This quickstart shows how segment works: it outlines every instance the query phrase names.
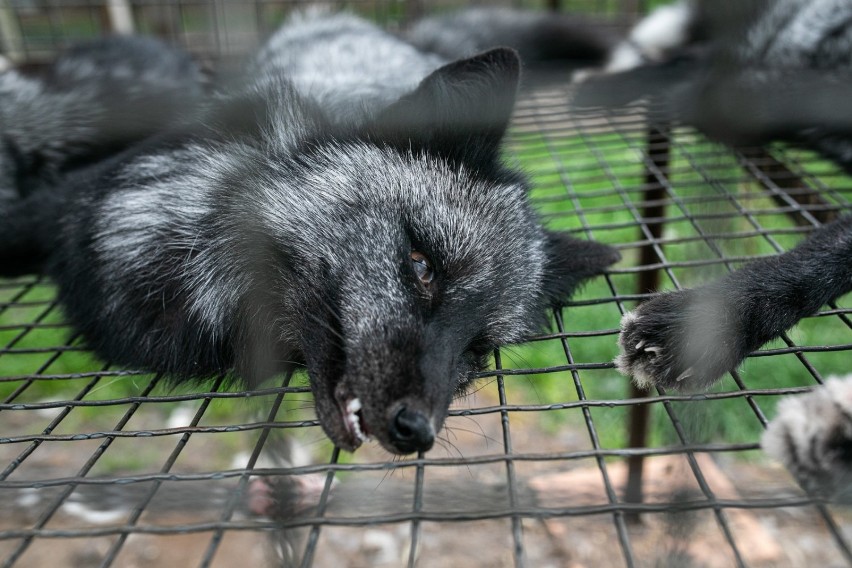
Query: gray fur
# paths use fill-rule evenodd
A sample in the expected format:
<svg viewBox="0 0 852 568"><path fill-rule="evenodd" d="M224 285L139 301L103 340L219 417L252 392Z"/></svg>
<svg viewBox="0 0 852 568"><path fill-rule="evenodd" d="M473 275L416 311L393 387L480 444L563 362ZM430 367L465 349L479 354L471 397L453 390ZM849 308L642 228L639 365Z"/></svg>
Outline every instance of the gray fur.
<svg viewBox="0 0 852 568"><path fill-rule="evenodd" d="M603 22L570 13L500 7L473 7L420 19L402 34L405 39L418 48L447 59L463 58L498 46L507 46L517 50L527 69L550 66L563 70L572 68L600 65L615 42L615 34L609 32Z"/></svg>
<svg viewBox="0 0 852 568"><path fill-rule="evenodd" d="M827 380L825 384L816 388L810 393L787 397L779 403L776 416L769 424L760 442L765 452L785 465L804 488L823 498L846 503L852 502L852 375L843 379L835 378Z"/></svg>
<svg viewBox="0 0 852 568"><path fill-rule="evenodd" d="M42 74L29 77L13 69L0 74L0 201L9 202L21 194L30 192L40 185L55 183L66 170L87 162L96 161L156 132L190 119L196 110L201 96L202 76L188 56L153 39L140 37L106 38L77 46L64 53Z"/></svg>
<svg viewBox="0 0 852 568"><path fill-rule="evenodd" d="M43 154L49 165L49 170L53 171L71 150L69 146L92 137L94 124L100 111L93 88L81 88L72 93L50 93L42 81L28 78L13 70L0 74L0 123L5 141L4 145L15 144L19 152L28 155L37 150ZM12 200L18 196L15 179L16 162L8 151L0 152L0 200ZM63 133L56 137L57 132Z"/></svg>
<svg viewBox="0 0 852 568"><path fill-rule="evenodd" d="M740 57L751 64L758 61L772 69L789 69L818 68L835 70L852 66L852 26L847 24L852 18L852 3L848 0L777 0L767 4L762 14L749 29L746 42L740 49Z"/></svg>
<svg viewBox="0 0 852 568"><path fill-rule="evenodd" d="M518 46L521 31L535 26L549 18L555 17L553 13L505 8L494 8L476 7L442 16L435 16L418 21L405 35L407 40L423 49L437 53L447 58L466 57L498 45Z"/></svg>
<svg viewBox="0 0 852 568"><path fill-rule="evenodd" d="M365 120L415 88L424 77L444 63L447 59L423 53L354 15L343 13L327 16L315 11L293 16L290 24L279 29L255 57L253 74L260 76L273 76L280 74L287 76L301 93L311 98L335 120L350 123L360 116ZM481 50L463 55L470 56Z"/></svg>
<svg viewBox="0 0 852 568"><path fill-rule="evenodd" d="M727 40L717 47L742 65L776 70L816 68L831 69L848 68L852 60L852 32L848 22L852 16L852 3L846 0L746 0L736 3L707 0L683 0L659 7L635 26L627 39L615 48L608 66L608 72L621 71L650 62L661 62L677 54L692 43L706 41L708 35Z"/></svg>

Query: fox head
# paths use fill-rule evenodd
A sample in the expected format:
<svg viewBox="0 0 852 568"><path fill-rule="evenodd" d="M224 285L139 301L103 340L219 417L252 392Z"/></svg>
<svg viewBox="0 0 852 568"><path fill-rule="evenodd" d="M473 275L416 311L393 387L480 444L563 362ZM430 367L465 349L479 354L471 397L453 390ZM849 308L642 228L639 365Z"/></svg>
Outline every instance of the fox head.
<svg viewBox="0 0 852 568"><path fill-rule="evenodd" d="M271 308L250 310L245 324L254 345L258 336L273 337L257 349L244 349L243 365L256 374L259 360L302 358L307 369L319 419L326 433L340 447L351 451L373 436L389 451L402 454L430 449L456 394L463 391L497 346L520 341L543 323L545 307L566 299L582 279L599 273L619 257L612 248L543 229L529 205L525 178L500 163L499 148L513 109L520 67L517 55L510 49L498 49L436 69L414 90L366 123L344 132L321 122L275 160L265 157L257 167L234 174L234 183L241 187L239 208L260 210L259 218L245 224L267 243L261 249L251 244L254 267L263 267L260 304ZM264 134L273 138L282 118ZM285 128L277 139L289 137Z"/></svg>

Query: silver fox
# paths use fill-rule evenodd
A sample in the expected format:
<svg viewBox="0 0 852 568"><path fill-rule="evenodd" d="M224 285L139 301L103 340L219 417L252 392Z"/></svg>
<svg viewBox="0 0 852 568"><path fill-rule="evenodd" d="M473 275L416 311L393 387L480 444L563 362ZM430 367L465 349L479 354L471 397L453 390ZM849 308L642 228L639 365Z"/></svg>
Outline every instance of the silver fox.
<svg viewBox="0 0 852 568"><path fill-rule="evenodd" d="M496 346L520 341L544 323L544 309L564 301L582 280L600 273L620 256L612 248L543 229L529 204L524 176L502 164L498 151L513 109L520 68L517 54L503 47L451 63L421 52L352 15L296 17L274 35L250 64L242 85L212 99L196 123L145 141L95 166L73 172L56 184L0 209L0 273L21 273L16 247L28 248L59 285L59 296L74 325L98 354L114 362L168 373L180 382L230 372L252 386L277 373L305 364L322 428L337 446L352 451L371 435L392 453L428 451L444 421L452 398L466 387Z"/></svg>

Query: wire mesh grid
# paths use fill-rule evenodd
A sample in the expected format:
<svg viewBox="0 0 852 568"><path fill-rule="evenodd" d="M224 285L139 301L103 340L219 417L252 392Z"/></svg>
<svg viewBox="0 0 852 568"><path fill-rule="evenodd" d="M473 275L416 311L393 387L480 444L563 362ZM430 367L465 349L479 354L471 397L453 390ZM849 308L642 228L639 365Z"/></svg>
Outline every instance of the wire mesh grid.
<svg viewBox="0 0 852 568"><path fill-rule="evenodd" d="M229 391L221 377L201 392L166 388L166 377L116 367L92 358L65 323L50 283L38 276L0 282L0 550L5 566L25 567L59 563L79 566L276 564L284 558L299 566L447 566L643 565L776 566L852 564L852 516L842 508L804 494L781 467L766 461L759 452L759 437L781 396L804 392L833 374L846 373L852 344L852 305L848 296L755 353L712 392L699 395L633 392L613 367L620 316L657 290L692 286L736 268L750 259L788 249L814 227L852 208L852 181L812 154L783 147L731 150L713 144L687 128L652 122L643 106L614 111L569 111L570 89L559 79L524 91L506 147L506 158L531 173L534 203L549 226L618 246L625 259L552 316L551 328L524 345L495 352L493 369L481 374L476 391L453 406L438 448L417 458L397 460L369 445L350 457L329 446L312 412L306 379L298 374L251 392Z"/></svg>
<svg viewBox="0 0 852 568"><path fill-rule="evenodd" d="M813 156L785 149L728 151L685 129L649 124L641 107L617 112L568 112L568 90L562 85L528 90L518 108L506 156L531 172L535 185L533 196L548 225L617 245L626 259L552 318L552 330L533 338L529 346L495 352L494 369L482 374L477 392L453 406L441 448L419 458L393 461L376 448L364 448L350 458L327 446L309 407L309 389L299 377L252 392L230 392L215 380L206 392L175 392L161 387L165 379L95 361L73 336L58 346L55 339L68 333L48 282L31 277L2 283L0 449L3 462L0 547L6 566L38 566L61 550L67 560L86 558L94 565L126 565L151 553L153 564L226 565L249 554L270 560L266 536L281 544L285 529L303 527L300 539L284 539L300 565L338 565L343 550L354 565L405 563L422 567L470 558L482 566L508 561L522 566L574 560L601 565L637 565L688 553L711 565L795 565L800 559L851 562L849 515L802 493L784 472L757 459L758 438L779 396L803 392L824 379L852 349L851 307L832 304L812 319L834 339L817 344L797 340L798 330L756 353L711 394L679 395L660 391L643 398L630 397L626 381L612 370L619 317L648 295L637 276L659 272L664 289L692 285L754 257L786 249L830 212L850 210L850 181ZM313 479L319 504L302 509L282 507L275 521L252 514L252 480L260 477L273 486L282 479ZM294 466L273 459L282 433L293 433L312 454L329 456L327 462ZM626 442L630 413L641 407L651 410L655 431L643 448ZM645 457L644 501L627 499L625 461ZM662 545L660 539L673 526L687 531ZM800 198L817 188L820 200L803 205ZM784 539L807 529L809 539ZM734 423L718 425L714 413Z"/></svg>

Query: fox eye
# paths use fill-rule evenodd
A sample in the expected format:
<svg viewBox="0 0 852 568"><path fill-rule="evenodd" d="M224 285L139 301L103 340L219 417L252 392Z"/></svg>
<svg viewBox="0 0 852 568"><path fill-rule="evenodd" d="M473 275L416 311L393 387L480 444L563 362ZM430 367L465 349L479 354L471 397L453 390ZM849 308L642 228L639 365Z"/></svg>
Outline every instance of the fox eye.
<svg viewBox="0 0 852 568"><path fill-rule="evenodd" d="M428 288L434 277L434 272L431 263L427 257L418 251L412 251L410 257L414 271L423 286Z"/></svg>

